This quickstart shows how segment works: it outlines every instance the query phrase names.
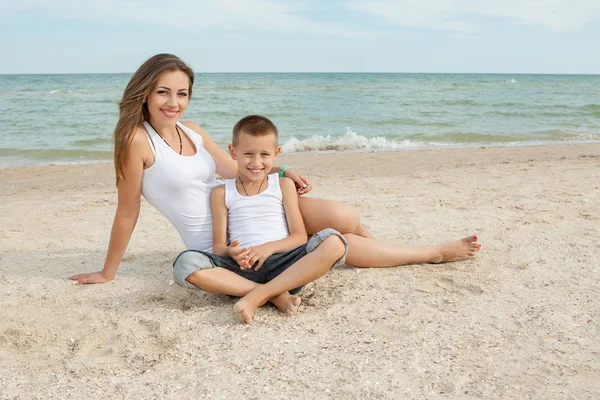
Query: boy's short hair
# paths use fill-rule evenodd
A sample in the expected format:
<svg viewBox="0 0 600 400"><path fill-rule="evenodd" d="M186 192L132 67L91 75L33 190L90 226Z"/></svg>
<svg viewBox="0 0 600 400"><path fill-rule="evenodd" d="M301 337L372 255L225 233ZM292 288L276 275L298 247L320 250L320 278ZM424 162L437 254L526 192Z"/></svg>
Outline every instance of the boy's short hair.
<svg viewBox="0 0 600 400"><path fill-rule="evenodd" d="M271 120L263 116L257 115L251 115L243 118L234 125L232 141L233 146L236 146L241 132L254 136L262 136L270 134L274 134L277 142L278 136L278 130Z"/></svg>

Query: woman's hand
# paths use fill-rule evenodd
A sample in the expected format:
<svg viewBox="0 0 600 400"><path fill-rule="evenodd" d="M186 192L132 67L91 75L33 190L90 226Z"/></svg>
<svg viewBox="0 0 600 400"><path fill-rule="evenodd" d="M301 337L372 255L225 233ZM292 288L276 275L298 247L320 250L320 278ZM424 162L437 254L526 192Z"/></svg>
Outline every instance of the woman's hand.
<svg viewBox="0 0 600 400"><path fill-rule="evenodd" d="M312 186L308 178L292 169L293 168L287 168L284 172L284 176L290 179L295 183L298 195L304 195L312 190Z"/></svg>
<svg viewBox="0 0 600 400"><path fill-rule="evenodd" d="M104 271L100 271L98 272L78 274L70 277L68 279L72 280L74 284L80 285L85 284L98 284L107 282L113 280L115 276L109 276L104 273Z"/></svg>

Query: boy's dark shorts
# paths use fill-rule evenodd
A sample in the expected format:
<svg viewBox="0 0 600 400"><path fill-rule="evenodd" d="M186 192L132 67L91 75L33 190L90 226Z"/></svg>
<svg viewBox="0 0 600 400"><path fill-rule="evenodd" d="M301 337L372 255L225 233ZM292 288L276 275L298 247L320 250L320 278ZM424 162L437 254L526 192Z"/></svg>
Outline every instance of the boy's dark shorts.
<svg viewBox="0 0 600 400"><path fill-rule="evenodd" d="M343 235L332 229L326 229L313 235L307 243L287 252L274 254L267 259L258 271L251 269L242 269L232 257L225 257L206 252L195 250L187 250L179 254L173 263L174 271L174 279L177 284L184 287L194 287L185 279L194 272L204 269L219 267L229 270L253 282L264 284L272 280L303 257L315 250L328 236L337 236L341 239L345 246L345 250L344 254L340 259L336 261L332 267L344 264L348 249L348 244ZM291 295L297 293L302 287L290 291Z"/></svg>

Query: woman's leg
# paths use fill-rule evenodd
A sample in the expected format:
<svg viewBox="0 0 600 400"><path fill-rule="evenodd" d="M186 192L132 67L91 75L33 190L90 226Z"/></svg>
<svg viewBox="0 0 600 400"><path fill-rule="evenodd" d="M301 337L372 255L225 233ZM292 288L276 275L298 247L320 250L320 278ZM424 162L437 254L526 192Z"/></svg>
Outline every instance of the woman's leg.
<svg viewBox="0 0 600 400"><path fill-rule="evenodd" d="M477 236L471 236L467 237L451 242L447 242L435 245L419 246L408 246L383 242L367 238L352 234L345 234L344 236L348 242L349 248L345 263L358 267L389 267L407 264L422 263L435 263L466 260L475 257L481 246L477 241Z"/></svg>
<svg viewBox="0 0 600 400"><path fill-rule="evenodd" d="M187 281L205 292L217 294L224 294L239 297L243 297L254 289L262 285L251 281L240 276L231 271L216 266L215 268L200 270L193 273L186 278ZM287 315L295 315L302 299L286 291L267 300Z"/></svg>
<svg viewBox="0 0 600 400"><path fill-rule="evenodd" d="M278 294L306 284L315 280L323 275L344 255L346 247L342 241L338 236L330 236L325 239L315 250L306 255L268 283L258 286L241 299L235 304L234 309L239 315L242 320L250 325L257 309L269 299Z"/></svg>
<svg viewBox="0 0 600 400"><path fill-rule="evenodd" d="M346 260L348 264L359 267L387 267L417 263L434 263L464 260L475 257L481 246L474 235L456 241L427 246L409 246L378 241L361 225L359 216L354 208L346 204L336 201L304 197L300 197L299 205L308 234L312 234L327 228L332 228L344 234L349 244L349 250Z"/></svg>
<svg viewBox="0 0 600 400"><path fill-rule="evenodd" d="M354 208L346 204L336 201L314 198L304 197L300 197L299 202L299 206L305 225L308 234L314 234L327 228L331 228L343 234L349 233L367 238L374 238L361 224L359 215Z"/></svg>

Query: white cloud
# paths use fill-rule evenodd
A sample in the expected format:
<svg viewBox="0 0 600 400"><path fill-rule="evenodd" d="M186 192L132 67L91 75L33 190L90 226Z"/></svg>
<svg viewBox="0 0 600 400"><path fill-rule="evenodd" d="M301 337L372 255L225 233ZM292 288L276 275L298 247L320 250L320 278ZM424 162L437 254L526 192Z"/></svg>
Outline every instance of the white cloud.
<svg viewBox="0 0 600 400"><path fill-rule="evenodd" d="M371 33L337 25L316 22L298 16L296 12L307 9L302 2L275 1L271 0L180 0L170 3L163 0L106 0L89 2L66 0L23 0L18 2L7 2L0 6L0 12L6 17L22 11L41 11L55 17L94 21L109 22L113 20L122 22L135 21L175 27L192 32L202 32L212 30L239 32L248 31L259 31L283 33L299 33L318 36L371 37Z"/></svg>
<svg viewBox="0 0 600 400"><path fill-rule="evenodd" d="M489 17L514 19L523 23L545 26L557 31L575 31L587 24L600 19L600 0L506 0L502 1L494 0L382 0L352 0L346 2L346 6L350 9L382 17L398 25L406 27L465 32L474 32L480 30L480 26L477 22L478 17Z"/></svg>

